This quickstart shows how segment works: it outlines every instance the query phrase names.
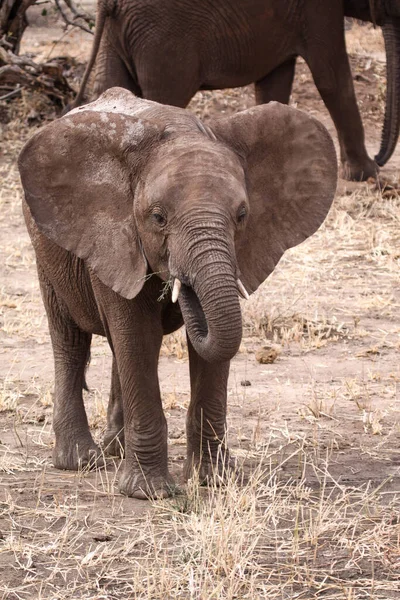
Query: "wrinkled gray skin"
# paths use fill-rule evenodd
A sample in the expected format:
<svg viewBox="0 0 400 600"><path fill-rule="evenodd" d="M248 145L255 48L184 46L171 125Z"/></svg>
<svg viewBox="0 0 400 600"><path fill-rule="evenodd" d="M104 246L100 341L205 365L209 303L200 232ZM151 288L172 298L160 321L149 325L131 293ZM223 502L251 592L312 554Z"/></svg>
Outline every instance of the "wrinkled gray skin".
<svg viewBox="0 0 400 600"><path fill-rule="evenodd" d="M74 106L80 105L88 76L96 61L95 96L115 85L124 87L139 96L166 104L185 107L197 90L242 86L255 82L257 105L274 100L284 103L289 102L297 55L303 57L310 68L316 85L337 129L341 153L342 175L349 179L362 180L377 174L378 168L388 161L396 146L400 127L400 0L200 0L98 0L97 28L92 53ZM346 51L344 33L344 15L377 23L383 27L387 56L387 97L381 147L375 161L369 158L365 147L363 127L355 96L352 76Z"/></svg>
<svg viewBox="0 0 400 600"><path fill-rule="evenodd" d="M35 251L42 294L47 313L55 363L54 429L55 433L54 466L64 469L76 469L100 454L89 431L82 395L92 333L107 336L114 358L105 448L114 454L125 445L125 463L119 483L121 492L139 498L168 495L174 485L167 466L167 427L161 404L157 367L162 336L186 324L190 362L191 400L187 418L187 457L185 473L189 478L194 464L205 479L225 442L227 383L230 359L237 353L242 332L237 278L251 294L273 269L285 250L309 237L323 221L332 201L336 184L336 158L331 139L321 124L297 110L275 103L250 109L231 118L217 119L208 128L186 110L142 100L122 88L111 88L93 103L80 108L39 131L23 149L18 162L25 194L24 214ZM173 304L165 283L173 279L183 282L177 304Z"/></svg>

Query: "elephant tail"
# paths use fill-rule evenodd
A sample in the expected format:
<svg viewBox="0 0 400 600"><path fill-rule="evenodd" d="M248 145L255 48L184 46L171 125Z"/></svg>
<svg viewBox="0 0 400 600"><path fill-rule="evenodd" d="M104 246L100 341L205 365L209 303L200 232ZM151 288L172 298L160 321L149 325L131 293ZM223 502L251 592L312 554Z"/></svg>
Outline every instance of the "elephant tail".
<svg viewBox="0 0 400 600"><path fill-rule="evenodd" d="M107 17L111 16L115 8L115 0L98 0L98 8L95 33L91 54L82 79L78 93L71 107L72 108L78 107L82 102L86 86L90 75L96 60Z"/></svg>

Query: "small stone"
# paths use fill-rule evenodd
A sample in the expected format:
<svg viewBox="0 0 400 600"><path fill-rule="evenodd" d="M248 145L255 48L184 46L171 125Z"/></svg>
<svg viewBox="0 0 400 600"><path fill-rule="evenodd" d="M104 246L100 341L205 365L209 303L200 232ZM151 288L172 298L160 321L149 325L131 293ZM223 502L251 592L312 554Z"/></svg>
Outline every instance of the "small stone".
<svg viewBox="0 0 400 600"><path fill-rule="evenodd" d="M112 536L111 535L103 534L97 534L93 536L93 540L101 543L108 542L112 540Z"/></svg>
<svg viewBox="0 0 400 600"><path fill-rule="evenodd" d="M250 386L252 385L250 381L248 380L243 380L240 382L241 386L246 387Z"/></svg>
<svg viewBox="0 0 400 600"><path fill-rule="evenodd" d="M280 353L281 349L278 345L272 345L270 346L265 346L256 352L255 356L257 361L261 364L271 364L275 362Z"/></svg>
<svg viewBox="0 0 400 600"><path fill-rule="evenodd" d="M49 502L54 502L55 498L56 497L52 494L43 494L45 495L41 496L41 501L46 503Z"/></svg>

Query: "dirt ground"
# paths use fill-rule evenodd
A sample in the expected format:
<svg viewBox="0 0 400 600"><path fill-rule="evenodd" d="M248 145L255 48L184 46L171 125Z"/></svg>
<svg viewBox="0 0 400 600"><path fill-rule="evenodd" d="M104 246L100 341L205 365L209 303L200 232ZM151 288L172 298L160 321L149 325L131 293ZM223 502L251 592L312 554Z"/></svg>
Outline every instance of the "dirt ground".
<svg viewBox="0 0 400 600"><path fill-rule="evenodd" d="M273 274L243 307L245 333L240 351L232 362L229 386L229 439L233 454L242 462L248 478L241 486L232 480L223 488L200 489L193 480L186 486L182 480L185 441L184 422L190 394L187 353L182 330L164 339L159 366L164 405L169 427L170 469L183 491L172 500L149 503L126 498L117 493L119 461L110 458L104 471L71 473L54 470L51 462L53 365L47 325L36 278L35 260L21 216L21 190L16 167L17 153L36 127L36 116L47 109L36 98L25 96L14 104L17 118L2 126L0 166L0 598L17 599L211 598L400 599L400 198L396 189L377 190L375 184L341 184L326 223L312 238L286 254ZM385 87L383 42L379 31L355 25L347 34L358 101L364 121L368 148L373 155L379 147ZM57 22L48 27L39 17L26 34L23 49L39 57L67 55L83 63L90 51L91 37L77 30L64 36ZM95 439L101 440L104 430L110 374L110 352L104 339L94 339L86 404ZM198 93L189 107L206 120L216 114L234 112L254 104L252 87L242 89ZM305 64L298 64L292 104L320 119L335 137L335 131ZM396 184L400 173L400 147L381 174ZM255 356L272 354L275 362L263 365Z"/></svg>

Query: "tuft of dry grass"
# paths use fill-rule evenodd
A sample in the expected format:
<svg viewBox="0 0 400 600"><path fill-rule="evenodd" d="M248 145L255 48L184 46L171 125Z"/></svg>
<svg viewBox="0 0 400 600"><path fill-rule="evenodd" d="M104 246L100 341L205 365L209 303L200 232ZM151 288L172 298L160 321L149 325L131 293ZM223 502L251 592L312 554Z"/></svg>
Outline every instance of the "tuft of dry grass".
<svg viewBox="0 0 400 600"><path fill-rule="evenodd" d="M184 327L183 328L164 337L163 340L160 353L161 356L170 356L175 357L179 360L187 360L188 354L186 339L186 335Z"/></svg>

